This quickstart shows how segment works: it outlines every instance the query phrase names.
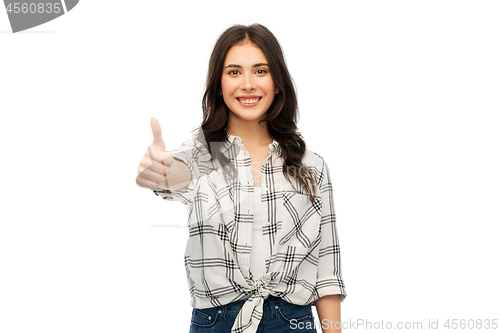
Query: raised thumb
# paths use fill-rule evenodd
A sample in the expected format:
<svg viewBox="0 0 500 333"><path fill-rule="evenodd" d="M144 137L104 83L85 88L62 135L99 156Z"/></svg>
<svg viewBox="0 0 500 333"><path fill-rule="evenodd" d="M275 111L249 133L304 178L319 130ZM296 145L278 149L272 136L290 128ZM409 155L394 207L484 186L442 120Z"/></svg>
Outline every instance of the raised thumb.
<svg viewBox="0 0 500 333"><path fill-rule="evenodd" d="M161 129L160 125L157 119L153 117L152 119L151 117L151 126L153 134L154 140L153 139L153 144L157 145L159 148L165 151L165 146L164 142L162 138Z"/></svg>

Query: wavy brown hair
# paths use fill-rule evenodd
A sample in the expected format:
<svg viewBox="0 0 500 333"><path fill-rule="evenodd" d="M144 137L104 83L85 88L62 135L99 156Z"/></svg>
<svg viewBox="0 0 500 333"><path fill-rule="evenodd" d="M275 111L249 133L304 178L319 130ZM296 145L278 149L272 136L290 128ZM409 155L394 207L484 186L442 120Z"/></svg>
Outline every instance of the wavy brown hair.
<svg viewBox="0 0 500 333"><path fill-rule="evenodd" d="M242 44L248 41L261 49L267 59L270 73L275 85L279 90L262 121L267 121L269 135L281 145L281 157L283 161L283 174L297 192L289 177L294 177L313 203L317 178L313 170L301 163L306 150L306 145L297 127L298 106L294 83L286 65L282 49L278 41L271 31L259 24L247 25L233 25L220 35L211 54L206 82L206 89L202 99L203 117L201 126L197 128L197 138L209 151L212 163L217 159L225 171L227 164L231 165L229 171L233 177L235 173L233 165L218 149L210 150L216 146L206 143L221 142L228 142L228 136L226 131L230 110L226 105L220 92L224 61L229 50L232 46Z"/></svg>

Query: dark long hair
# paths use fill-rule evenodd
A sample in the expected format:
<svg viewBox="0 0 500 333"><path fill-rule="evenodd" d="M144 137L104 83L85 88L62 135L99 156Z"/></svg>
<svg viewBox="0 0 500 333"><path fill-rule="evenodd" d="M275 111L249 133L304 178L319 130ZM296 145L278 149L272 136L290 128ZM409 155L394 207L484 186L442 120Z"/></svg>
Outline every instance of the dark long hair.
<svg viewBox="0 0 500 333"><path fill-rule="evenodd" d="M206 82L206 90L202 99L203 119L201 126L196 129L198 139L207 149L211 156L211 161L217 160L224 169L226 165L230 164L228 159L217 149L211 150L210 142L228 142L226 128L230 111L220 93L222 88L221 83L225 58L230 48L248 40L261 49L267 59L270 73L275 85L279 90L262 121L267 121L269 135L281 145L281 156L283 160L283 174L297 192L289 176L294 177L313 203L314 199L316 179L315 173L309 168L303 165L302 161L306 148L305 142L297 129L298 104L294 84L285 62L283 52L278 41L271 31L259 24L253 24L248 26L236 25L230 27L220 35L211 54ZM233 167L229 171L233 176L235 172Z"/></svg>

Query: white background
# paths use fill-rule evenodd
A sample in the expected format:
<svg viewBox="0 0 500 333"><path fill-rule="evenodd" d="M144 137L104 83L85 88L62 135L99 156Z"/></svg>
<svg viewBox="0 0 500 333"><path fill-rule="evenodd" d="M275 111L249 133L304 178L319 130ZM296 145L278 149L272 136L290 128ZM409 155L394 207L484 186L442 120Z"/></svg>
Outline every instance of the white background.
<svg viewBox="0 0 500 333"><path fill-rule="evenodd" d="M6 12L0 9L0 132L1 174L0 277L0 332L188 332L191 309L183 258L187 236L187 213L181 202L169 203L135 184L138 162L153 140L149 120L154 116L160 121L167 150L177 148L202 121L201 104L209 56L218 36L232 24L262 23L276 35L284 50L288 67L297 87L300 113L299 129L309 148L324 157L331 168L347 298L342 304L342 321L368 320L373 323L422 322L425 333L429 320L438 320L441 331L446 319L500 319L500 274L498 269L500 204L499 148L500 6L497 1L296 1L244 2L226 1L81 1L71 12L57 19L24 32L12 34ZM365 326L344 331L365 332Z"/></svg>

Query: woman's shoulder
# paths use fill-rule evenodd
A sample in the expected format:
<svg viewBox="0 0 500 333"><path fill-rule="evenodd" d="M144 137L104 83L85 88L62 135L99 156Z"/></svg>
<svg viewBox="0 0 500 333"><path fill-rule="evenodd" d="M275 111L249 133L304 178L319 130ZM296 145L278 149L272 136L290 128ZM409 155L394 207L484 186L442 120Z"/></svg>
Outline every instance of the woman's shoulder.
<svg viewBox="0 0 500 333"><path fill-rule="evenodd" d="M302 160L305 165L314 167L320 171L321 171L325 162L323 157L316 152L308 148L306 148L306 150Z"/></svg>

